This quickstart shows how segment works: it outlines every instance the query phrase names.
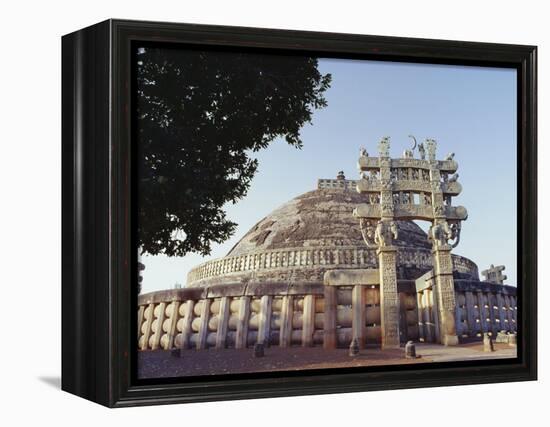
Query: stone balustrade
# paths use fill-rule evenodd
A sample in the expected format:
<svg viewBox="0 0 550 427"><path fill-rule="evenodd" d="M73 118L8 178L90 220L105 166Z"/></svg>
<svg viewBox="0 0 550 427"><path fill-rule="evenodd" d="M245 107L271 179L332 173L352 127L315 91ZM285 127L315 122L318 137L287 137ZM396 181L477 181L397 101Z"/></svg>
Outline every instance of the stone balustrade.
<svg viewBox="0 0 550 427"><path fill-rule="evenodd" d="M500 330L512 333L517 332L517 305L516 288L511 286L497 285L484 282L478 282L455 280L456 316L456 326L457 334L460 338L481 337L486 332L495 337ZM434 297L433 288L427 287L417 292L418 320L419 340L427 342L439 342L439 323L437 314L437 301Z"/></svg>
<svg viewBox="0 0 550 427"><path fill-rule="evenodd" d="M312 346L322 345L323 339L324 302L322 285L314 286L267 284L252 286L238 283L231 286L221 286L204 289L181 289L149 293L139 297L138 322L138 346L140 350L148 350L180 348L189 349L204 349L214 347L218 349L229 347L244 348L258 342L262 342L283 347L294 345Z"/></svg>
<svg viewBox="0 0 550 427"><path fill-rule="evenodd" d="M377 268L377 257L374 249L359 249L354 246L336 246L330 247L306 249L302 248L293 248L267 251L227 257L206 262L194 268L187 274L187 287L201 286L209 279L215 279L229 275L228 281L237 281L231 275L237 273L248 273L261 274L265 272L276 272L282 270L288 271L293 268L300 268L302 275L309 269L313 269L307 280L322 283L324 271L330 269L347 267L352 268ZM428 270L432 268L432 255L430 249L415 249L400 247L397 254L398 265L407 265L422 270ZM464 257L453 255L453 265L455 270L461 273L467 274L476 279L479 277L476 264ZM276 273L271 279L275 279ZM286 274L283 280L287 280Z"/></svg>

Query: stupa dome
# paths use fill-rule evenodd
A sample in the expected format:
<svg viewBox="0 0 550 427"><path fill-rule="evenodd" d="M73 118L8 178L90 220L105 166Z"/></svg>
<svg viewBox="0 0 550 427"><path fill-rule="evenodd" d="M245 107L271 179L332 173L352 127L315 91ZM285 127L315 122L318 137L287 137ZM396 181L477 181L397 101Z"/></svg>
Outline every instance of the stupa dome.
<svg viewBox="0 0 550 427"><path fill-rule="evenodd" d="M226 257L201 264L188 273L187 286L191 287L238 283L240 282L322 284L325 271L337 268L377 268L376 250L367 248L363 240L358 221L352 214L354 208L366 200L355 189L356 182L339 175L337 179L325 179L319 180L317 189L298 196L279 207L252 227L228 253ZM428 240L427 234L413 221L398 221L398 238L394 243L398 248L397 271L399 281L413 281L432 268L431 244ZM477 280L479 276L476 264L464 257L453 255L453 267L456 275Z"/></svg>

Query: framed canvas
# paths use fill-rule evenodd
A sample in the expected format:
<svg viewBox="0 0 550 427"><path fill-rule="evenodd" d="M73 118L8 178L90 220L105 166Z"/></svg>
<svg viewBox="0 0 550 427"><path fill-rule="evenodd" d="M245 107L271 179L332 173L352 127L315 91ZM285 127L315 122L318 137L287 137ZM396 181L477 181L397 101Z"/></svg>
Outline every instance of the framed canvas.
<svg viewBox="0 0 550 427"><path fill-rule="evenodd" d="M529 46L167 23L108 20L62 38L62 273L62 389L110 407L531 380L537 379L536 48Z"/></svg>

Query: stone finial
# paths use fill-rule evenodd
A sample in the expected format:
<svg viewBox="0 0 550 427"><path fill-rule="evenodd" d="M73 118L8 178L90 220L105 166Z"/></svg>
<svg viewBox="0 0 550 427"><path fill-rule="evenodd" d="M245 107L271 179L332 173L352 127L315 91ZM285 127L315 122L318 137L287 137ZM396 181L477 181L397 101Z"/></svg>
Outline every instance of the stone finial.
<svg viewBox="0 0 550 427"><path fill-rule="evenodd" d="M359 344L357 338L354 338L351 342L349 348L349 356L354 357L358 355L359 355Z"/></svg>
<svg viewBox="0 0 550 427"><path fill-rule="evenodd" d="M390 141L390 137L388 136L384 136L380 141L378 145L379 156L382 157L389 157Z"/></svg>
<svg viewBox="0 0 550 427"><path fill-rule="evenodd" d="M409 139L410 137L413 141L413 144L411 148L409 149L404 150L403 154L403 158L407 158L409 159L413 158L414 154L414 150L415 150L417 146L417 142L416 138L412 135L409 135Z"/></svg>
<svg viewBox="0 0 550 427"><path fill-rule="evenodd" d="M423 143L421 143L418 145L418 149L420 157L423 160L425 160L426 156L426 151Z"/></svg>
<svg viewBox="0 0 550 427"><path fill-rule="evenodd" d="M360 150L360 157L368 157L369 155L365 147L361 147Z"/></svg>
<svg viewBox="0 0 550 427"><path fill-rule="evenodd" d="M489 333L484 333L483 338L483 351L486 352L491 352L495 351L493 341Z"/></svg>
<svg viewBox="0 0 550 427"><path fill-rule="evenodd" d="M339 171L337 175L336 179L341 180L345 180L345 176L344 171Z"/></svg>
<svg viewBox="0 0 550 427"><path fill-rule="evenodd" d="M489 268L481 272L484 277L485 277L484 281L488 282L502 285L507 278L507 276L503 274L504 269L505 271L505 266L503 265L494 266L492 263Z"/></svg>
<svg viewBox="0 0 550 427"><path fill-rule="evenodd" d="M261 343L256 343L254 346L254 357L258 358L263 357L264 357L265 353L265 347L263 342Z"/></svg>
<svg viewBox="0 0 550 427"><path fill-rule="evenodd" d="M436 159L436 155L437 143L434 139L430 138L426 139L424 144L427 152L428 160L432 161Z"/></svg>

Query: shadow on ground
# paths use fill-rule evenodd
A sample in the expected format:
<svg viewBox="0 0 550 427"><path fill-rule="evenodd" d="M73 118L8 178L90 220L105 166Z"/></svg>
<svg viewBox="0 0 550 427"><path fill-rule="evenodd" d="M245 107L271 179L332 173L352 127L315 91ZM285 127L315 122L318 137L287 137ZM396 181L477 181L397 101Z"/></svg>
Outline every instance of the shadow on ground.
<svg viewBox="0 0 550 427"><path fill-rule="evenodd" d="M58 376L41 376L37 378L45 384L50 386L59 390L61 389L61 378Z"/></svg>

